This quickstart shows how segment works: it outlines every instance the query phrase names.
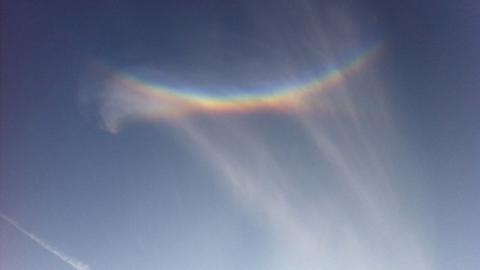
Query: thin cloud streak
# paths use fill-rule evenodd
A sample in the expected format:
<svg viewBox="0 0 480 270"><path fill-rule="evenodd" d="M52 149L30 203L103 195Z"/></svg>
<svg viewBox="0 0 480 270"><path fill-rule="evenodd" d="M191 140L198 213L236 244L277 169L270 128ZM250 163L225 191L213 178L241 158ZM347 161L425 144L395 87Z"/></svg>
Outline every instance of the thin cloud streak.
<svg viewBox="0 0 480 270"><path fill-rule="evenodd" d="M39 245L41 247L49 252L64 262L69 265L74 269L79 270L90 270L89 266L83 262L79 261L79 260L66 255L46 242L25 229L21 226L14 220L2 213L0 213L0 218L1 218L12 226L19 231Z"/></svg>

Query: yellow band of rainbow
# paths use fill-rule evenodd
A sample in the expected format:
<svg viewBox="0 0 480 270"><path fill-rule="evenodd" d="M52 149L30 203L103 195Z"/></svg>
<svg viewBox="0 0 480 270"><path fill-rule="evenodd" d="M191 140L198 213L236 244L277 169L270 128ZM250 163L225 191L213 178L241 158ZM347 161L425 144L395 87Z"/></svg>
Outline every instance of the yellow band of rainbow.
<svg viewBox="0 0 480 270"><path fill-rule="evenodd" d="M113 88L120 88L129 92L128 96L137 101L142 100L144 108L141 112L141 117L170 119L200 113L213 114L222 113L245 113L263 110L287 110L301 107L310 96L331 88L344 82L346 77L359 71L377 55L381 52L385 42L377 42L334 69L329 69L321 75L298 86L282 88L266 92L247 94L241 94L225 96L204 94L195 92L183 92L167 87L151 83L129 74L120 72L112 72Z"/></svg>

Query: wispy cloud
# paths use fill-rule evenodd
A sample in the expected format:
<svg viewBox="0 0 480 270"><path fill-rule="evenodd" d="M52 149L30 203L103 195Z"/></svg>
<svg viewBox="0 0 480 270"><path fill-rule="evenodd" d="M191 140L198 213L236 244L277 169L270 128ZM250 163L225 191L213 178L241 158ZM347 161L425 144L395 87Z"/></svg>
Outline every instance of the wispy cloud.
<svg viewBox="0 0 480 270"><path fill-rule="evenodd" d="M64 253L53 247L49 244L32 233L23 228L19 223L2 213L0 213L0 218L7 222L20 232L32 240L36 243L41 247L49 252L61 260L69 265L73 268L77 270L90 270L89 266L83 262L79 260L64 254Z"/></svg>
<svg viewBox="0 0 480 270"><path fill-rule="evenodd" d="M405 190L404 178L417 179L414 167L401 171L399 164L410 164L409 155L397 150L403 147L395 134L395 125L385 96L390 90L383 86L385 82L376 69L366 65L355 64L351 70L359 72L336 72L332 83L320 84L330 90L313 93L300 99L294 98L307 87L301 84L288 94L287 103L294 102L296 106L287 106L286 114L271 113L267 118L232 117L227 113L217 116L212 114L188 117L171 117L165 113L184 109L184 105L177 102L178 96L185 97L185 92L170 91L135 81L118 79L126 77L120 73L103 80L101 95L97 100L104 125L112 132L131 120L167 121L187 135L187 141L199 154L201 160L207 160L227 193L257 221L263 224L272 237L267 269L310 269L427 270L432 269L431 247L422 215ZM271 46L281 49L274 59L286 59L280 66L284 67L292 81L301 81L301 69L294 68L294 63L309 59L326 67L337 67L345 50L358 51L364 56L362 31L356 31L355 21L339 15L342 19L331 19L336 27L323 25L320 14L316 16L313 8L298 9L305 15L305 22L297 16L289 23L300 22L299 31L278 34L280 44L293 44L284 48L276 43ZM217 99L206 103L204 107L217 112L225 112L223 103ZM199 103L198 96L189 96L189 106ZM233 102L226 107L243 107L243 102ZM265 33L274 36L279 33ZM274 29L282 29L275 25Z"/></svg>
<svg viewBox="0 0 480 270"><path fill-rule="evenodd" d="M193 148L198 150L199 155L209 161L212 167L218 174L219 182L232 197L256 219L263 223L273 237L270 269L367 269L371 270L392 269L403 269L426 270L431 269L428 244L421 241L425 236L420 228L423 220L414 220L401 208L408 208L401 192L392 192L389 181L398 181L402 176L392 175L388 170L379 166L374 158L367 156L365 148L377 155L385 154L369 140L363 144L364 131L359 130L354 134L346 134L341 130L353 128L350 120L335 118L335 125L344 127L334 130L323 130L320 123L301 114L298 119L293 120L299 128L300 139L312 148L319 147L310 158L301 152L293 160L297 160L298 164L287 163L284 155L288 147L276 150L269 139L258 135L259 130L216 119L199 124L194 121L185 121L176 124L190 137ZM297 173L299 164L306 163L313 157L319 168L301 167L304 171ZM348 146L342 141L341 136L349 136ZM313 186L307 186L306 181L314 181Z"/></svg>

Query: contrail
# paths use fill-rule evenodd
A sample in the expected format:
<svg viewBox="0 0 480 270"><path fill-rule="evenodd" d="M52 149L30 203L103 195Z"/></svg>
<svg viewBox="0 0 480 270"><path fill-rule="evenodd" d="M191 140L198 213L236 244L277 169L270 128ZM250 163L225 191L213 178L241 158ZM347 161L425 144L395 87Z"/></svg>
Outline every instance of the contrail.
<svg viewBox="0 0 480 270"><path fill-rule="evenodd" d="M86 264L76 259L66 255L61 252L44 241L26 230L21 226L14 220L2 213L0 213L0 217L28 237L35 242L40 246L63 261L68 264L73 268L77 270L90 270L90 267Z"/></svg>

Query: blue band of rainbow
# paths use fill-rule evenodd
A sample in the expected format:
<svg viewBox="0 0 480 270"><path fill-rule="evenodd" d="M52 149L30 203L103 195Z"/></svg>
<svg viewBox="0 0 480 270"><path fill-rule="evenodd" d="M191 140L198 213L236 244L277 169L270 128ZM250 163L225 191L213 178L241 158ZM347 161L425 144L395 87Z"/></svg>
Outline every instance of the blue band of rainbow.
<svg viewBox="0 0 480 270"><path fill-rule="evenodd" d="M115 95L115 91L127 91L128 102L135 103L137 117L160 119L171 119L201 113L205 114L230 113L246 113L264 110L276 110L285 111L302 108L312 96L342 83L350 75L355 74L379 54L385 46L383 42L376 42L335 68L328 69L319 76L300 85L276 89L266 92L252 91L244 93L227 95L215 95L192 91L188 92L178 90L143 80L130 74L116 71L110 71L110 89Z"/></svg>

